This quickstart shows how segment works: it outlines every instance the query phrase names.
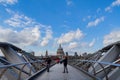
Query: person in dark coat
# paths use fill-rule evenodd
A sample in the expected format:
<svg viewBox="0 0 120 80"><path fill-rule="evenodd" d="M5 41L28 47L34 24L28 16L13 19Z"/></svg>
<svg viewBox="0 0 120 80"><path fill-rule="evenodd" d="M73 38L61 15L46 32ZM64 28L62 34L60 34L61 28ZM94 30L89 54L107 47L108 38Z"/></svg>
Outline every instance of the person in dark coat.
<svg viewBox="0 0 120 80"><path fill-rule="evenodd" d="M66 73L64 72L68 73L68 67L67 69L68 60L67 56L65 56L62 62L64 67L64 69L63 73Z"/></svg>
<svg viewBox="0 0 120 80"><path fill-rule="evenodd" d="M50 57L47 57L46 62L47 66L46 64L47 70L47 72L49 72L49 68L50 68L51 61Z"/></svg>

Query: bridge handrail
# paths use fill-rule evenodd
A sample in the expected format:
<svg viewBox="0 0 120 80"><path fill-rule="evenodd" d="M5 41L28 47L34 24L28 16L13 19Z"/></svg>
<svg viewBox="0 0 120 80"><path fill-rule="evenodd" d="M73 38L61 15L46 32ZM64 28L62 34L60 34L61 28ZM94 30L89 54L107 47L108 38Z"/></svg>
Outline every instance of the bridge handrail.
<svg viewBox="0 0 120 80"><path fill-rule="evenodd" d="M113 66L120 67L120 64L113 63L107 62L102 62L91 60L78 60L76 61L82 62L86 62L97 63L109 65Z"/></svg>
<svg viewBox="0 0 120 80"><path fill-rule="evenodd" d="M36 61L25 62L21 63L13 64L12 63L8 65L4 65L0 66L0 68L6 68L16 66L25 64L34 63L40 62L45 62L41 60L38 60ZM42 64L44 63L40 63Z"/></svg>
<svg viewBox="0 0 120 80"><path fill-rule="evenodd" d="M108 74L106 72L105 68L109 67L110 66L120 67L120 64L118 64L116 63L120 61L120 59L119 59L114 62L113 63L109 62L101 62L103 61L99 62L101 61L88 60L74 60L72 61L80 62L84 62L93 63L97 63L101 66L102 70L96 72L96 71L93 65L90 66L94 69L93 70L94 76L98 73L102 71L104 71L106 80L110 80L108 78ZM105 67L102 65L107 65Z"/></svg>

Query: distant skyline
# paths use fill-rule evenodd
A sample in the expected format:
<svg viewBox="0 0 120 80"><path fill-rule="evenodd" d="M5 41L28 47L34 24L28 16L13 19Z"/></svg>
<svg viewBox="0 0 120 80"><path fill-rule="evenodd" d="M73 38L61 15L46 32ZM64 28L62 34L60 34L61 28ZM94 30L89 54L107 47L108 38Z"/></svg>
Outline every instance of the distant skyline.
<svg viewBox="0 0 120 80"><path fill-rule="evenodd" d="M8 42L13 44L21 48L26 51L34 51L36 56L45 55L46 50L47 50L49 55L56 54L57 49L59 46L59 44L61 44L64 50L64 52L68 52L70 54L74 54L75 51L79 54L81 54L85 52L92 53L111 43L118 41L120 41L120 0L28 0L0 0L0 42Z"/></svg>

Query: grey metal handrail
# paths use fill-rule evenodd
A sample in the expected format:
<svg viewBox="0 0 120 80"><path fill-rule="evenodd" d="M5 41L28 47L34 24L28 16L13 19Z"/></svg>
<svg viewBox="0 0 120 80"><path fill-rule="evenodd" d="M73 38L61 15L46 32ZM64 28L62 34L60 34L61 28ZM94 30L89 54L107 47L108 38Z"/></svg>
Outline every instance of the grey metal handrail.
<svg viewBox="0 0 120 80"><path fill-rule="evenodd" d="M8 65L4 65L0 66L0 68L6 68L16 66L26 64L32 63L42 62L44 61L38 60L37 61L25 62L21 63L13 64L12 63ZM41 63L41 64L42 64L43 63Z"/></svg>
<svg viewBox="0 0 120 80"><path fill-rule="evenodd" d="M114 64L119 62L120 60L119 58L118 60L117 60L113 62ZM104 67L106 69L110 67L112 65L108 65ZM99 70L95 73L99 73L104 70L101 69Z"/></svg>
<svg viewBox="0 0 120 80"><path fill-rule="evenodd" d="M76 61L87 62L97 63L109 65L113 66L120 67L120 64L113 63L107 62L102 62L90 60L78 60Z"/></svg>
<svg viewBox="0 0 120 80"><path fill-rule="evenodd" d="M39 63L43 64L44 61L42 60L38 60L36 61L26 62L14 64L10 63L12 64L4 65L0 66L0 70L1 69L5 68L1 74L0 75L0 79L2 77L5 72L6 72L8 68L15 67L19 65L23 65L22 69L20 70L19 75L17 80L21 80L21 73L23 72L23 68L28 64L33 63ZM31 73L32 66L30 68L29 75L30 77Z"/></svg>
<svg viewBox="0 0 120 80"><path fill-rule="evenodd" d="M102 62L90 60L78 60L80 59L76 60L76 62L83 62L94 63L98 63L102 69L99 71L99 72L104 71L106 80L110 80L108 78L108 76L105 69L108 67L112 66L119 67L120 67L120 64L117 64L118 61L120 61L120 60L117 60L116 61L112 63L108 62ZM97 71L96 73L95 68L92 63L91 66L93 68L94 76L98 73ZM105 67L102 65L107 65Z"/></svg>
<svg viewBox="0 0 120 80"><path fill-rule="evenodd" d="M24 73L29 75L29 73L24 70L23 70L16 66L13 66L13 68L15 68L23 72L24 72ZM0 58L0 60L1 60L6 64L10 64L8 65L12 64L6 60L2 58Z"/></svg>

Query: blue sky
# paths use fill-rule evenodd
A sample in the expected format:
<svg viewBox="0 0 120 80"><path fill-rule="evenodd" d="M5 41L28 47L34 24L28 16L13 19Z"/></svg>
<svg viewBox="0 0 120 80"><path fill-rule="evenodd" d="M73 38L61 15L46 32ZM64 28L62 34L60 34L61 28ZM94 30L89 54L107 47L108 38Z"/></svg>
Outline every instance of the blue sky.
<svg viewBox="0 0 120 80"><path fill-rule="evenodd" d="M27 51L34 51L36 55L40 55L42 54L44 55L47 49L50 55L55 54L59 45L60 43L64 49L64 51L69 53L70 54L74 54L74 52L78 52L78 54L81 54L85 52L92 53L111 43L115 42L120 40L120 17L120 0L28 0L0 0L0 41L3 42L8 42L13 44Z"/></svg>

